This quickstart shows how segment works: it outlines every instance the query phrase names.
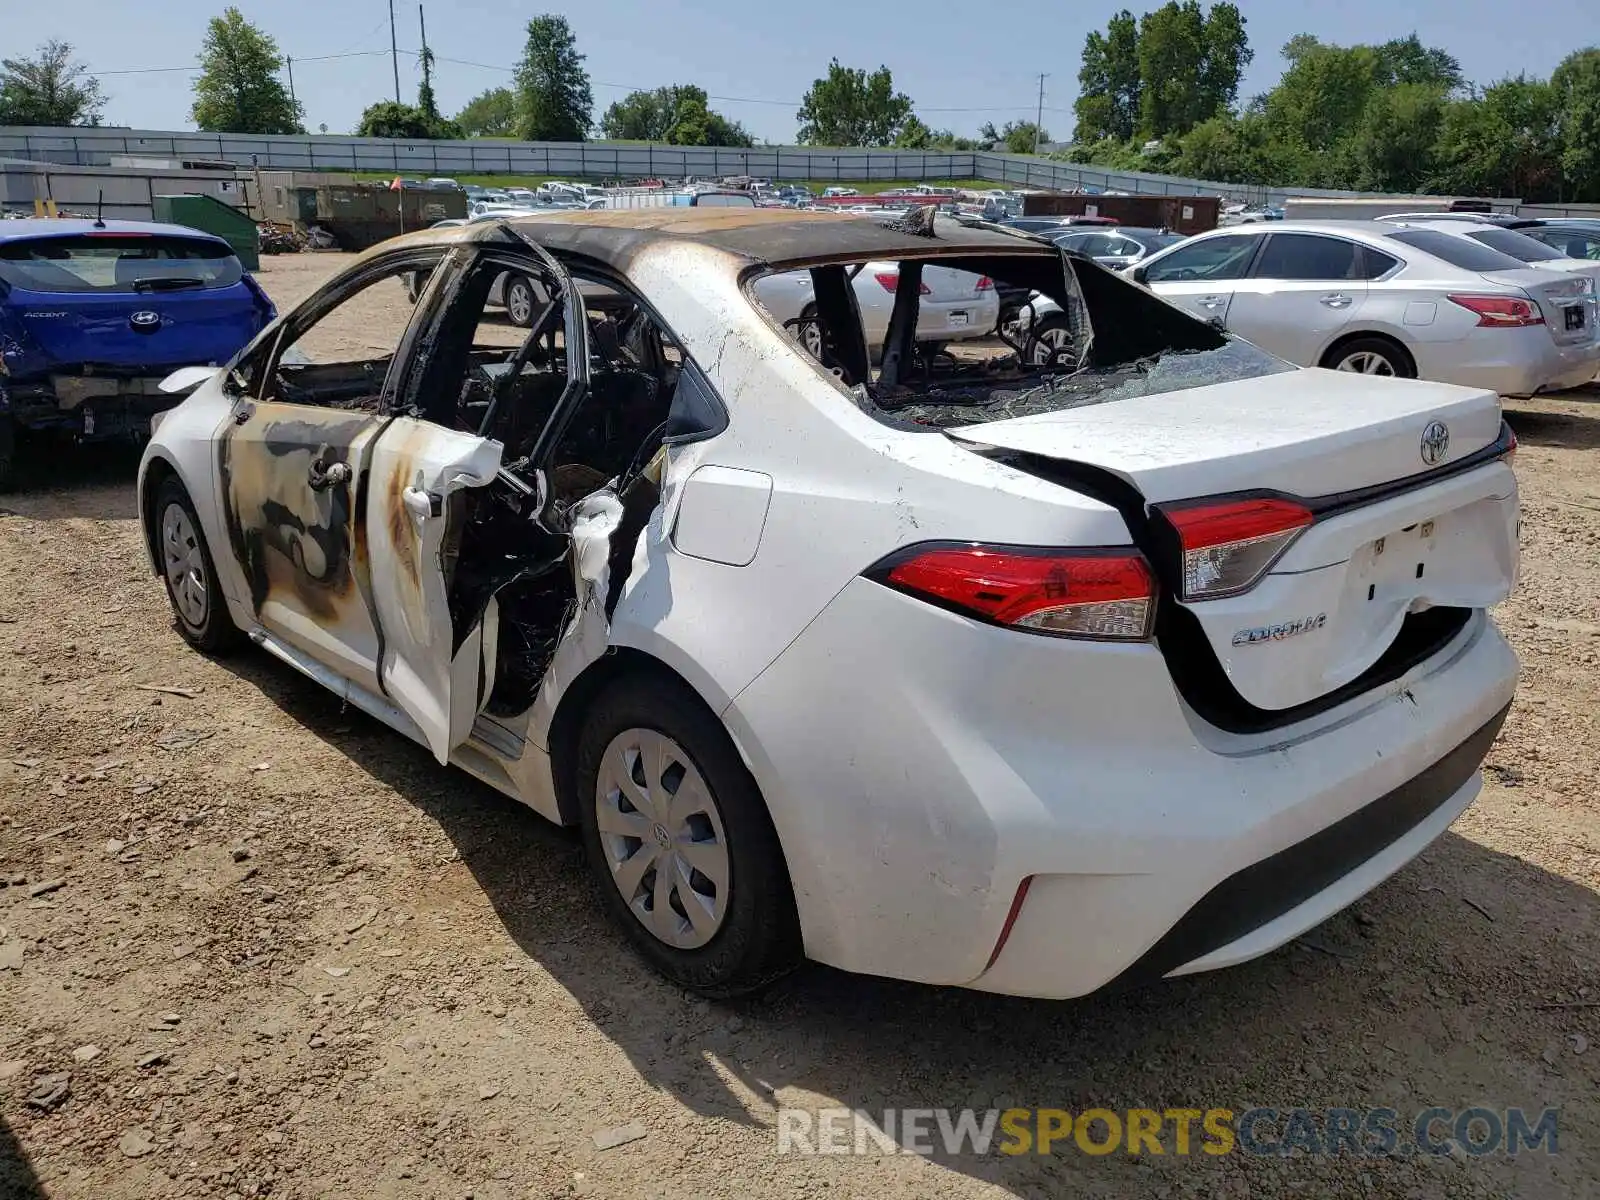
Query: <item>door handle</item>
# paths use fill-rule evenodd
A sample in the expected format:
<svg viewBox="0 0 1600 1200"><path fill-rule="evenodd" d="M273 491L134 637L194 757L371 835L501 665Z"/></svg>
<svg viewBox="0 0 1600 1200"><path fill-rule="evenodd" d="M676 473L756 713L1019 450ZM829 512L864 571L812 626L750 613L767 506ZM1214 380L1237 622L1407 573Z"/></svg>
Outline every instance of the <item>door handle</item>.
<svg viewBox="0 0 1600 1200"><path fill-rule="evenodd" d="M1320 302L1324 305L1331 308L1341 308L1348 307L1352 302L1351 297L1345 294L1333 293L1321 297Z"/></svg>
<svg viewBox="0 0 1600 1200"><path fill-rule="evenodd" d="M402 497L404 506L418 520L439 516L442 511L442 499L438 495L417 487L409 487L404 490Z"/></svg>
<svg viewBox="0 0 1600 1200"><path fill-rule="evenodd" d="M347 483L352 476L351 468L347 463L339 461L328 464L319 459L312 462L308 475L308 482L314 490L321 491L333 486Z"/></svg>
<svg viewBox="0 0 1600 1200"><path fill-rule="evenodd" d="M1208 309L1214 309L1223 307L1226 302L1225 298L1220 296L1206 296L1199 298L1198 302L1200 306Z"/></svg>

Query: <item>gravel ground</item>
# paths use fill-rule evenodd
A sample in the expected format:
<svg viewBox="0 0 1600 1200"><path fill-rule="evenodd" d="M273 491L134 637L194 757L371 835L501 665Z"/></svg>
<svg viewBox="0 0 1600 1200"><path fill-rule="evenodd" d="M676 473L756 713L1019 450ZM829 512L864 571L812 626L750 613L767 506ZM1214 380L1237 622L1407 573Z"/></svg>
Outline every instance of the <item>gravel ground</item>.
<svg viewBox="0 0 1600 1200"><path fill-rule="evenodd" d="M452 770L263 654L211 662L184 647L140 555L128 454L82 455L44 487L0 501L0 1197L622 1197L1378 1196L1411 1197L1580 1196L1600 1177L1600 939L1600 746L1592 716L1600 689L1600 389L1513 407L1525 508L1523 584L1498 617L1524 659L1524 686L1490 761L1483 798L1431 850L1352 910L1260 962L1112 998L1040 1004L806 970L757 1003L721 1007L690 998L648 973L597 915L574 838ZM1560 1154L1440 1158L1088 1157L1069 1147L1050 1157L778 1156L773 1128L776 1104L822 1107L1293 1107L1560 1107ZM282 307L309 293L340 259L306 255L268 261L261 279ZM637 1123L638 1139L601 1151L594 1135Z"/></svg>

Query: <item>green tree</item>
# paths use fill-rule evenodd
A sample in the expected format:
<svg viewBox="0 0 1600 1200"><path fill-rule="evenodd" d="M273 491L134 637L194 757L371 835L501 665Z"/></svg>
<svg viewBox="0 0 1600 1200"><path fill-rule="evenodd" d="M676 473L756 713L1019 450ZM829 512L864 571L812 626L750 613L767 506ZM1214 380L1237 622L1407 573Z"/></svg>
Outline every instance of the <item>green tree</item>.
<svg viewBox="0 0 1600 1200"><path fill-rule="evenodd" d="M38 47L34 58L22 57L0 61L0 125L49 126L100 125L105 100L98 80L87 76L87 67L73 60L72 48L68 43L52 40Z"/></svg>
<svg viewBox="0 0 1600 1200"><path fill-rule="evenodd" d="M1520 76L1506 79L1447 106L1436 148L1437 163L1434 184L1436 190L1467 195L1517 197L1533 200L1554 199L1562 193L1562 146L1558 130L1559 94L1549 82Z"/></svg>
<svg viewBox="0 0 1600 1200"><path fill-rule="evenodd" d="M671 85L647 91L636 91L609 106L600 121L600 133L607 139L658 142L684 145L753 146L753 138L740 124L710 109L705 91L694 85Z"/></svg>
<svg viewBox="0 0 1600 1200"><path fill-rule="evenodd" d="M1385 82L1392 85L1409 84L1424 84L1449 92L1461 87L1464 82L1459 63L1455 58L1442 49L1425 47L1414 32L1406 38L1392 40L1377 47Z"/></svg>
<svg viewBox="0 0 1600 1200"><path fill-rule="evenodd" d="M415 106L385 100L376 103L365 109L356 131L356 136L398 139L459 139L464 134L456 123L424 111L420 104Z"/></svg>
<svg viewBox="0 0 1600 1200"><path fill-rule="evenodd" d="M600 134L606 139L654 142L664 142L672 123L672 115L676 102L676 87L668 87L635 91L610 105L602 116L599 125Z"/></svg>
<svg viewBox="0 0 1600 1200"><path fill-rule="evenodd" d="M798 139L801 144L859 147L889 146L893 143L901 128L912 113L912 102L908 96L894 91L891 71L885 65L870 74L863 69L844 68L835 57L830 63L827 76L816 80L803 98L797 117L800 124Z"/></svg>
<svg viewBox="0 0 1600 1200"><path fill-rule="evenodd" d="M288 134L304 132L301 126L302 110L276 75L284 63L275 40L247 21L237 8L231 7L209 22L199 58L201 73L195 84L191 116L201 131L258 134Z"/></svg>
<svg viewBox="0 0 1600 1200"><path fill-rule="evenodd" d="M1556 125L1562 175L1572 197L1583 202L1600 202L1600 49L1590 48L1573 53L1557 67L1550 82L1557 109Z"/></svg>
<svg viewBox="0 0 1600 1200"><path fill-rule="evenodd" d="M1217 3L1212 6L1205 18L1203 32L1203 55L1199 74L1200 86L1195 123L1230 111L1235 104L1244 69L1253 59L1254 53L1248 44L1244 17L1233 3Z"/></svg>
<svg viewBox="0 0 1600 1200"><path fill-rule="evenodd" d="M1030 121L1008 121L1000 130L995 131L992 124L986 126L985 131L996 135L991 141L1002 141L1007 152L1015 154L1032 154L1037 146L1051 141L1048 131Z"/></svg>
<svg viewBox="0 0 1600 1200"><path fill-rule="evenodd" d="M589 77L583 66L585 56L576 51L575 38L565 17L547 13L528 21L525 51L515 71L515 90L517 101L517 135L525 140L583 142L592 124L593 100Z"/></svg>
<svg viewBox="0 0 1600 1200"><path fill-rule="evenodd" d="M1139 119L1141 80L1138 46L1138 22L1131 12L1123 9L1109 21L1105 33L1091 32L1086 38L1079 74L1080 95L1075 104L1077 123L1075 140L1088 143L1110 137L1125 141L1132 137Z"/></svg>
<svg viewBox="0 0 1600 1200"><path fill-rule="evenodd" d="M489 89L469 101L454 119L467 137L497 137L508 138L515 135L516 98L509 88L498 87Z"/></svg>
<svg viewBox="0 0 1600 1200"><path fill-rule="evenodd" d="M1373 91L1357 125L1344 142L1344 165L1353 188L1372 191L1415 192L1427 185L1434 172L1435 152L1447 102L1445 90L1438 82L1406 83Z"/></svg>

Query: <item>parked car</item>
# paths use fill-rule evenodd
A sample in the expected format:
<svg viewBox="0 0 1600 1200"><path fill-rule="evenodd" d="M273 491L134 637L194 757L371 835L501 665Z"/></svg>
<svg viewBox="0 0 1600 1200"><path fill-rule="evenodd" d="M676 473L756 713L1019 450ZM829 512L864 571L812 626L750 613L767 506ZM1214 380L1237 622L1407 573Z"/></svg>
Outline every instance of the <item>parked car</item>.
<svg viewBox="0 0 1600 1200"><path fill-rule="evenodd" d="M1518 558L1514 444L1491 391L1295 369L1087 261L1006 233L942 223L929 235L770 209L531 215L415 234L378 245L287 315L162 421L139 471L140 525L182 637L208 653L256 643L354 705L549 818L578 826L606 911L649 963L683 986L722 996L763 987L806 957L876 975L1048 998L1224 966L1267 953L1347 906L1431 844L1478 794L1478 768L1514 696L1518 662L1486 612L1512 589ZM971 361L896 376L915 332L903 321L882 369L872 369L848 274L882 263L1028 280L1081 320L1080 360L1072 373ZM478 337L484 296L507 270L538 276L556 303L520 346ZM770 272L811 272L832 367L805 354L758 299ZM422 266L434 272L421 303L379 337L368 292ZM299 353L356 312L369 336Z"/></svg>
<svg viewBox="0 0 1600 1200"><path fill-rule="evenodd" d="M1532 268L1585 275L1600 281L1600 262L1583 258L1572 258L1519 230L1478 223L1457 221L1416 221L1403 223L1393 222L1409 229L1434 229L1487 246Z"/></svg>
<svg viewBox="0 0 1600 1200"><path fill-rule="evenodd" d="M1414 228L1379 222L1284 221L1262 228L1227 228L1200 234L1154 255L1129 270L1132 277L1196 316L1218 323L1273 354L1302 365L1451 382L1518 396L1583 385L1600 371L1593 280L1574 273L1537 270L1476 240L1439 228Z"/></svg>
<svg viewBox="0 0 1600 1200"><path fill-rule="evenodd" d="M933 265L923 267L915 337L926 355L934 355L946 343L985 337L996 330L1000 308L993 281L984 275ZM755 286L755 296L816 358L826 357L812 272L804 270L767 274ZM899 280L897 263L872 260L854 275L853 288L868 346L875 353L881 351L888 329ZM878 210L867 210L867 215L881 215Z"/></svg>
<svg viewBox="0 0 1600 1200"><path fill-rule="evenodd" d="M81 442L148 436L153 419L180 399L158 386L178 366L225 363L275 317L275 309L225 241L190 228L156 223L27 218L0 224L0 487L13 479L18 440L37 435L64 435Z"/></svg>
<svg viewBox="0 0 1600 1200"><path fill-rule="evenodd" d="M1518 232L1543 243L1569 260L1600 261L1600 221L1564 220L1546 220L1516 226Z"/></svg>
<svg viewBox="0 0 1600 1200"><path fill-rule="evenodd" d="M1133 266L1156 252L1183 241L1183 236L1158 229L1127 227L1119 227L1114 231L1099 232L1076 227L1069 227L1064 230L1047 234L1057 245L1086 255L1102 265L1114 269Z"/></svg>
<svg viewBox="0 0 1600 1200"><path fill-rule="evenodd" d="M1456 212L1406 212L1386 214L1373 218L1386 223L1443 222L1462 222L1479 225L1493 225L1516 228L1523 220L1513 214L1488 211L1460 211Z"/></svg>

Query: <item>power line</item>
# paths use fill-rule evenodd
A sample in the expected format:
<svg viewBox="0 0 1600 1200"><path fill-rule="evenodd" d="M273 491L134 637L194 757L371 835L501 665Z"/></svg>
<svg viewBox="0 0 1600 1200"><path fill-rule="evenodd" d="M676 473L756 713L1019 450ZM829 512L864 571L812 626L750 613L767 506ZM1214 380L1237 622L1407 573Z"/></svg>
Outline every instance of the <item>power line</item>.
<svg viewBox="0 0 1600 1200"><path fill-rule="evenodd" d="M303 64L363 57L401 55L420 56L419 50L395 47L388 50L350 50L333 54L310 56L294 56L295 63ZM915 106L918 113L1013 113L1026 110L1026 103L1002 106ZM201 69L198 65L184 66L93 70L89 73L96 76L140 75L184 72L199 73ZM706 99L726 103L751 104L798 108L802 101L709 94ZM446 63L514 75L515 68L502 65L450 57L434 54L435 63ZM592 86L626 92L651 91L651 87L594 80ZM366 40L381 29L381 24L355 44ZM1043 111L1066 112L1070 110L1045 106Z"/></svg>

